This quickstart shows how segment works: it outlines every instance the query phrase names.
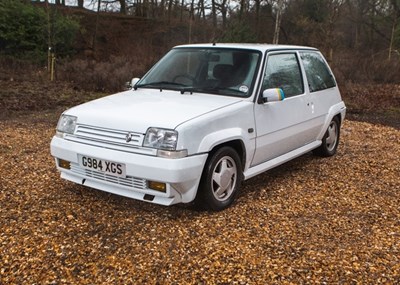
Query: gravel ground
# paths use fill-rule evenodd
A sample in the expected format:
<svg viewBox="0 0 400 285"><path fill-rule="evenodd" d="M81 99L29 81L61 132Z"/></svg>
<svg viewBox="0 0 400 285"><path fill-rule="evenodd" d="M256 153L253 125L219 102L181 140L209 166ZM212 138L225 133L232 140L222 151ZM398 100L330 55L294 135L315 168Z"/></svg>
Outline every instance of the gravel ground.
<svg viewBox="0 0 400 285"><path fill-rule="evenodd" d="M245 182L237 201L230 209L216 213L199 211L183 206L165 207L132 200L76 185L60 179L49 152L49 143L54 131L54 125L37 120L0 121L0 284L314 284L400 284L400 184L399 173L400 151L400 129L347 120L343 126L341 144L335 157L323 159L307 154L293 161Z"/></svg>

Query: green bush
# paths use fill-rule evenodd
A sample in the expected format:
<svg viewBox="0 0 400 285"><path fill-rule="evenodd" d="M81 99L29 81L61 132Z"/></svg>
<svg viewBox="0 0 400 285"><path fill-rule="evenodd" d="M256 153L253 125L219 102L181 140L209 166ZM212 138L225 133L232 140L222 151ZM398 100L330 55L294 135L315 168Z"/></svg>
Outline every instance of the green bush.
<svg viewBox="0 0 400 285"><path fill-rule="evenodd" d="M19 58L27 59L38 62L45 60L47 55L49 38L53 49L59 56L64 56L71 53L75 35L79 27L78 22L74 19L60 15L54 8L49 9L49 15L46 10L18 0L1 0L0 5L0 53ZM50 39L48 30L50 26Z"/></svg>

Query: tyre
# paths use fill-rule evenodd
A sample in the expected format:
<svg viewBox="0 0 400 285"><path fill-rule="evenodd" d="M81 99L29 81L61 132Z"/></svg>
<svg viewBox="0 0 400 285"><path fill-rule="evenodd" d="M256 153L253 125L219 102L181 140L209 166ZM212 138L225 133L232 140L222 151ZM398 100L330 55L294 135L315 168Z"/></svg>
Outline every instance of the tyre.
<svg viewBox="0 0 400 285"><path fill-rule="evenodd" d="M322 144L318 148L313 151L313 153L319 156L325 157L329 157L334 155L336 152L339 143L340 135L340 122L338 118L339 117L334 117L330 123L326 132L322 140Z"/></svg>
<svg viewBox="0 0 400 285"><path fill-rule="evenodd" d="M202 175L196 200L199 205L203 208L216 211L222 210L230 206L233 202L243 179L241 161L236 151L230 147L223 147L212 153L211 153L207 161Z"/></svg>

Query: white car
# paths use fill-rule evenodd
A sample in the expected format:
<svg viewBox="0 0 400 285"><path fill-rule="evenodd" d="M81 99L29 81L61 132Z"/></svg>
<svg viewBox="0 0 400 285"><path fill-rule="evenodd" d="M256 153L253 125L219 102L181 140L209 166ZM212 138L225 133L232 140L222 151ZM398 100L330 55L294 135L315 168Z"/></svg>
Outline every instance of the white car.
<svg viewBox="0 0 400 285"><path fill-rule="evenodd" d="M243 181L310 151L322 156L334 156L339 143L340 127L344 119L346 110L334 77L322 54L315 48L296 46L253 44L201 44L177 46L165 55L142 79L133 79L131 90L92 101L69 109L62 114L58 123L56 134L51 141L51 153L54 157L62 178L83 185L135 199L166 205L195 202L213 210L221 210L231 205Z"/></svg>

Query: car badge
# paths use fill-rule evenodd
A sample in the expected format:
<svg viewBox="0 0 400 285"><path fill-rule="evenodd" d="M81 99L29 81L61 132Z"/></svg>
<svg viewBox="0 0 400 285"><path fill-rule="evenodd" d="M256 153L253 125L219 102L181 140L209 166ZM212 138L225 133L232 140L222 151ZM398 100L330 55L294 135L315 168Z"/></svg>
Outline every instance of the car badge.
<svg viewBox="0 0 400 285"><path fill-rule="evenodd" d="M125 136L127 137L125 138L127 143L130 143L128 142L132 141L132 135L133 134L129 133Z"/></svg>

